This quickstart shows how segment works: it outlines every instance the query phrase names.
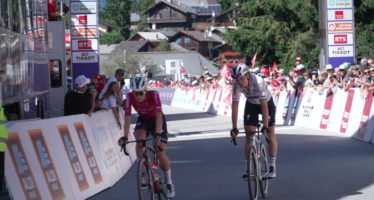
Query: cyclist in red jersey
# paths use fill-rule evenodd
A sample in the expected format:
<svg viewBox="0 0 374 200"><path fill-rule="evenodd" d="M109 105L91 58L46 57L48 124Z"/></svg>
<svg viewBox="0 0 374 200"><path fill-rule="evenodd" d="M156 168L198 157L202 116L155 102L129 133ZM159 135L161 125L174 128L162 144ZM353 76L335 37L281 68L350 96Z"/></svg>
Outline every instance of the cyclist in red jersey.
<svg viewBox="0 0 374 200"><path fill-rule="evenodd" d="M132 107L136 110L139 116L135 128L134 134L137 140L145 139L151 132L156 139L163 152L156 148L157 155L160 160L160 165L164 172L165 172L167 184L167 195L169 199L175 196L175 191L173 183L172 184L170 161L166 151L168 136L166 121L163 113L159 95L157 91L147 91L147 86L146 79L140 75L131 80L131 91L127 94L126 103L124 106L125 114L125 119L124 136L117 143L122 144L128 140L128 135L130 131ZM137 156L140 158L142 154L142 143L136 143L136 148Z"/></svg>

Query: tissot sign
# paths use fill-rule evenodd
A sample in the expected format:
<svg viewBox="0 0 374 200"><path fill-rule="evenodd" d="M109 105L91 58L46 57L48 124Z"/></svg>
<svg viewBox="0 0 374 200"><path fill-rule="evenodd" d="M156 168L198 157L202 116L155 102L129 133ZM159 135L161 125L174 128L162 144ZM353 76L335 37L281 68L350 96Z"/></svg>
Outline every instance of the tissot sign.
<svg viewBox="0 0 374 200"><path fill-rule="evenodd" d="M326 29L327 33L328 55L328 63L336 67L345 62L355 63L355 42L354 21L353 0L327 0L327 18L327 25Z"/></svg>
<svg viewBox="0 0 374 200"><path fill-rule="evenodd" d="M72 54L73 74L73 78L82 74L88 77L92 77L92 75L99 72L99 54L98 49L99 45L98 38L98 9L97 0L71 0L71 36L72 40L71 42Z"/></svg>

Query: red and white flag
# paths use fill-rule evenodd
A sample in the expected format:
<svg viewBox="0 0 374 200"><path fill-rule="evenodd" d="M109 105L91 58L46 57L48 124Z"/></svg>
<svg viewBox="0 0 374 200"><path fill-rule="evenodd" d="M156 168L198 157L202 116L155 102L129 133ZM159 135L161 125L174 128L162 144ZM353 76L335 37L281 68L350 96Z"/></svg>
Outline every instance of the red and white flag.
<svg viewBox="0 0 374 200"><path fill-rule="evenodd" d="M252 67L253 68L254 68L256 60L257 54L257 52L256 52L251 61Z"/></svg>
<svg viewBox="0 0 374 200"><path fill-rule="evenodd" d="M277 72L278 70L276 62L273 63L272 72Z"/></svg>
<svg viewBox="0 0 374 200"><path fill-rule="evenodd" d="M185 69L181 63L180 64L180 73L185 73L186 72Z"/></svg>

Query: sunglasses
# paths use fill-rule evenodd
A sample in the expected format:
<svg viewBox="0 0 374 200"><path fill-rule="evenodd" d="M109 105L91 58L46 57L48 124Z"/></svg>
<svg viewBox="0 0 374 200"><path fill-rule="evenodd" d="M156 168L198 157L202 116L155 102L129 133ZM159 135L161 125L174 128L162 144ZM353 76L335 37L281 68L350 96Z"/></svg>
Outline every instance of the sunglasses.
<svg viewBox="0 0 374 200"><path fill-rule="evenodd" d="M234 75L233 73L231 76L233 79L237 79L241 77L242 74L241 73L238 73Z"/></svg>
<svg viewBox="0 0 374 200"><path fill-rule="evenodd" d="M143 96L145 93L145 91L135 91L132 93L136 96Z"/></svg>

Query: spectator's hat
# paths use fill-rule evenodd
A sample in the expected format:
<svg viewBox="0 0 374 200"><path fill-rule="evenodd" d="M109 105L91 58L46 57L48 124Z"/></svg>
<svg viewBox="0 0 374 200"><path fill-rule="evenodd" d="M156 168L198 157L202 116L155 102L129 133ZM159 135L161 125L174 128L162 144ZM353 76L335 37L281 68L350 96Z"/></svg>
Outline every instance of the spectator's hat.
<svg viewBox="0 0 374 200"><path fill-rule="evenodd" d="M260 72L260 68L258 67L254 67L256 68L252 69L252 72L256 73Z"/></svg>
<svg viewBox="0 0 374 200"><path fill-rule="evenodd" d="M88 78L84 75L81 75L75 78L75 85L80 88L81 88L86 85L90 83L90 79Z"/></svg>
<svg viewBox="0 0 374 200"><path fill-rule="evenodd" d="M326 66L326 70L332 70L333 68L331 64L327 64Z"/></svg>
<svg viewBox="0 0 374 200"><path fill-rule="evenodd" d="M316 70L314 70L310 73L313 74L318 74L318 71Z"/></svg>
<svg viewBox="0 0 374 200"><path fill-rule="evenodd" d="M340 65L338 69L341 70L346 70L346 65L344 65L344 63Z"/></svg>
<svg viewBox="0 0 374 200"><path fill-rule="evenodd" d="M283 74L284 73L284 69L279 69L278 72L279 74Z"/></svg>
<svg viewBox="0 0 374 200"><path fill-rule="evenodd" d="M297 69L301 70L306 68L305 67L303 64L299 64L298 66L297 64Z"/></svg>

